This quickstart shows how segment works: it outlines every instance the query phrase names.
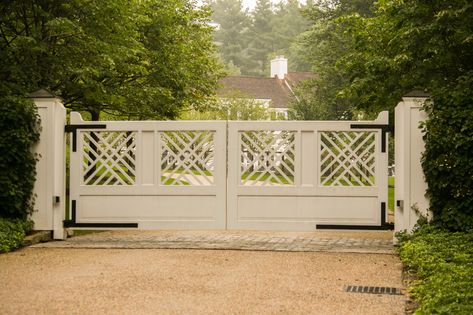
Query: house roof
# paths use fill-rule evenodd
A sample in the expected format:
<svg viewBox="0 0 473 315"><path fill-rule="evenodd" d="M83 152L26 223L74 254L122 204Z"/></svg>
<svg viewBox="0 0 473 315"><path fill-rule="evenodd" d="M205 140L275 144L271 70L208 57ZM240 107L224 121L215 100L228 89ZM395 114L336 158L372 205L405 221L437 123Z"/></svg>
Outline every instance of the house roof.
<svg viewBox="0 0 473 315"><path fill-rule="evenodd" d="M224 97L233 92L240 92L255 99L271 99L273 108L287 108L292 95L291 91L287 84L289 84L292 89L301 81L313 77L313 74L309 72L289 72L286 76L285 80L281 80L277 78L242 76L229 76L220 80L221 87L217 92L217 96Z"/></svg>
<svg viewBox="0 0 473 315"><path fill-rule="evenodd" d="M288 73L286 76L287 81L288 81L291 86L291 87L295 87L296 85L302 81L314 78L315 77L314 73L310 72L288 72Z"/></svg>

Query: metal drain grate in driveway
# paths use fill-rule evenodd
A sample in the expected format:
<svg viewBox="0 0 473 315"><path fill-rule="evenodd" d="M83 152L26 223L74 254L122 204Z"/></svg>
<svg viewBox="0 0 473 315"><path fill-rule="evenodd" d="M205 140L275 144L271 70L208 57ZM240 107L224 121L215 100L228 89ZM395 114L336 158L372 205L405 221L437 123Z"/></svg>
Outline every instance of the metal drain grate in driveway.
<svg viewBox="0 0 473 315"><path fill-rule="evenodd" d="M349 285L345 287L345 292L360 293L380 294L395 295L402 295L401 290L400 288L389 287L367 286Z"/></svg>

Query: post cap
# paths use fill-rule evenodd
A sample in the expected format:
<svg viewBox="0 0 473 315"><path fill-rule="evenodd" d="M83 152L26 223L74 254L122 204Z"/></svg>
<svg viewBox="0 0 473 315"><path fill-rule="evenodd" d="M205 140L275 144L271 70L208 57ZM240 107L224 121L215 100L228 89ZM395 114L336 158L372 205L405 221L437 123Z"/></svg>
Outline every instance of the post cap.
<svg viewBox="0 0 473 315"><path fill-rule="evenodd" d="M29 94L28 97L31 98L57 98L55 95L44 89L41 89Z"/></svg>
<svg viewBox="0 0 473 315"><path fill-rule="evenodd" d="M429 98L430 96L431 95L423 90L414 90L404 95L403 97L416 98L414 97L423 98Z"/></svg>

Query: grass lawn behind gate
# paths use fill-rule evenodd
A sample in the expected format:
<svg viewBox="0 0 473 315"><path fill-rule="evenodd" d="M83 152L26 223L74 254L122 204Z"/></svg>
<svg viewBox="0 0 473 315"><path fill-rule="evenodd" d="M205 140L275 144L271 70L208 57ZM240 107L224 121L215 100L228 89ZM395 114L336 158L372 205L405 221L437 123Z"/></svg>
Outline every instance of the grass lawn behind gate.
<svg viewBox="0 0 473 315"><path fill-rule="evenodd" d="M393 176L389 176L388 179L388 208L390 212L393 212L394 210L394 197L395 181L395 177Z"/></svg>

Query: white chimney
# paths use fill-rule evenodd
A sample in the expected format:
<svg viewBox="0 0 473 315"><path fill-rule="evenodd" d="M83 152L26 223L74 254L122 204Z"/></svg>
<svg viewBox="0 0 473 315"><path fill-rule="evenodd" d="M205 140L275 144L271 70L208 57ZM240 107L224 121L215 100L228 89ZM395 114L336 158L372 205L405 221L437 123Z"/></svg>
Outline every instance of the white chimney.
<svg viewBox="0 0 473 315"><path fill-rule="evenodd" d="M288 68L287 64L288 60L282 56L276 56L275 58L271 60L271 77L273 77L277 76L278 79L284 79L286 74L288 73L287 67Z"/></svg>

